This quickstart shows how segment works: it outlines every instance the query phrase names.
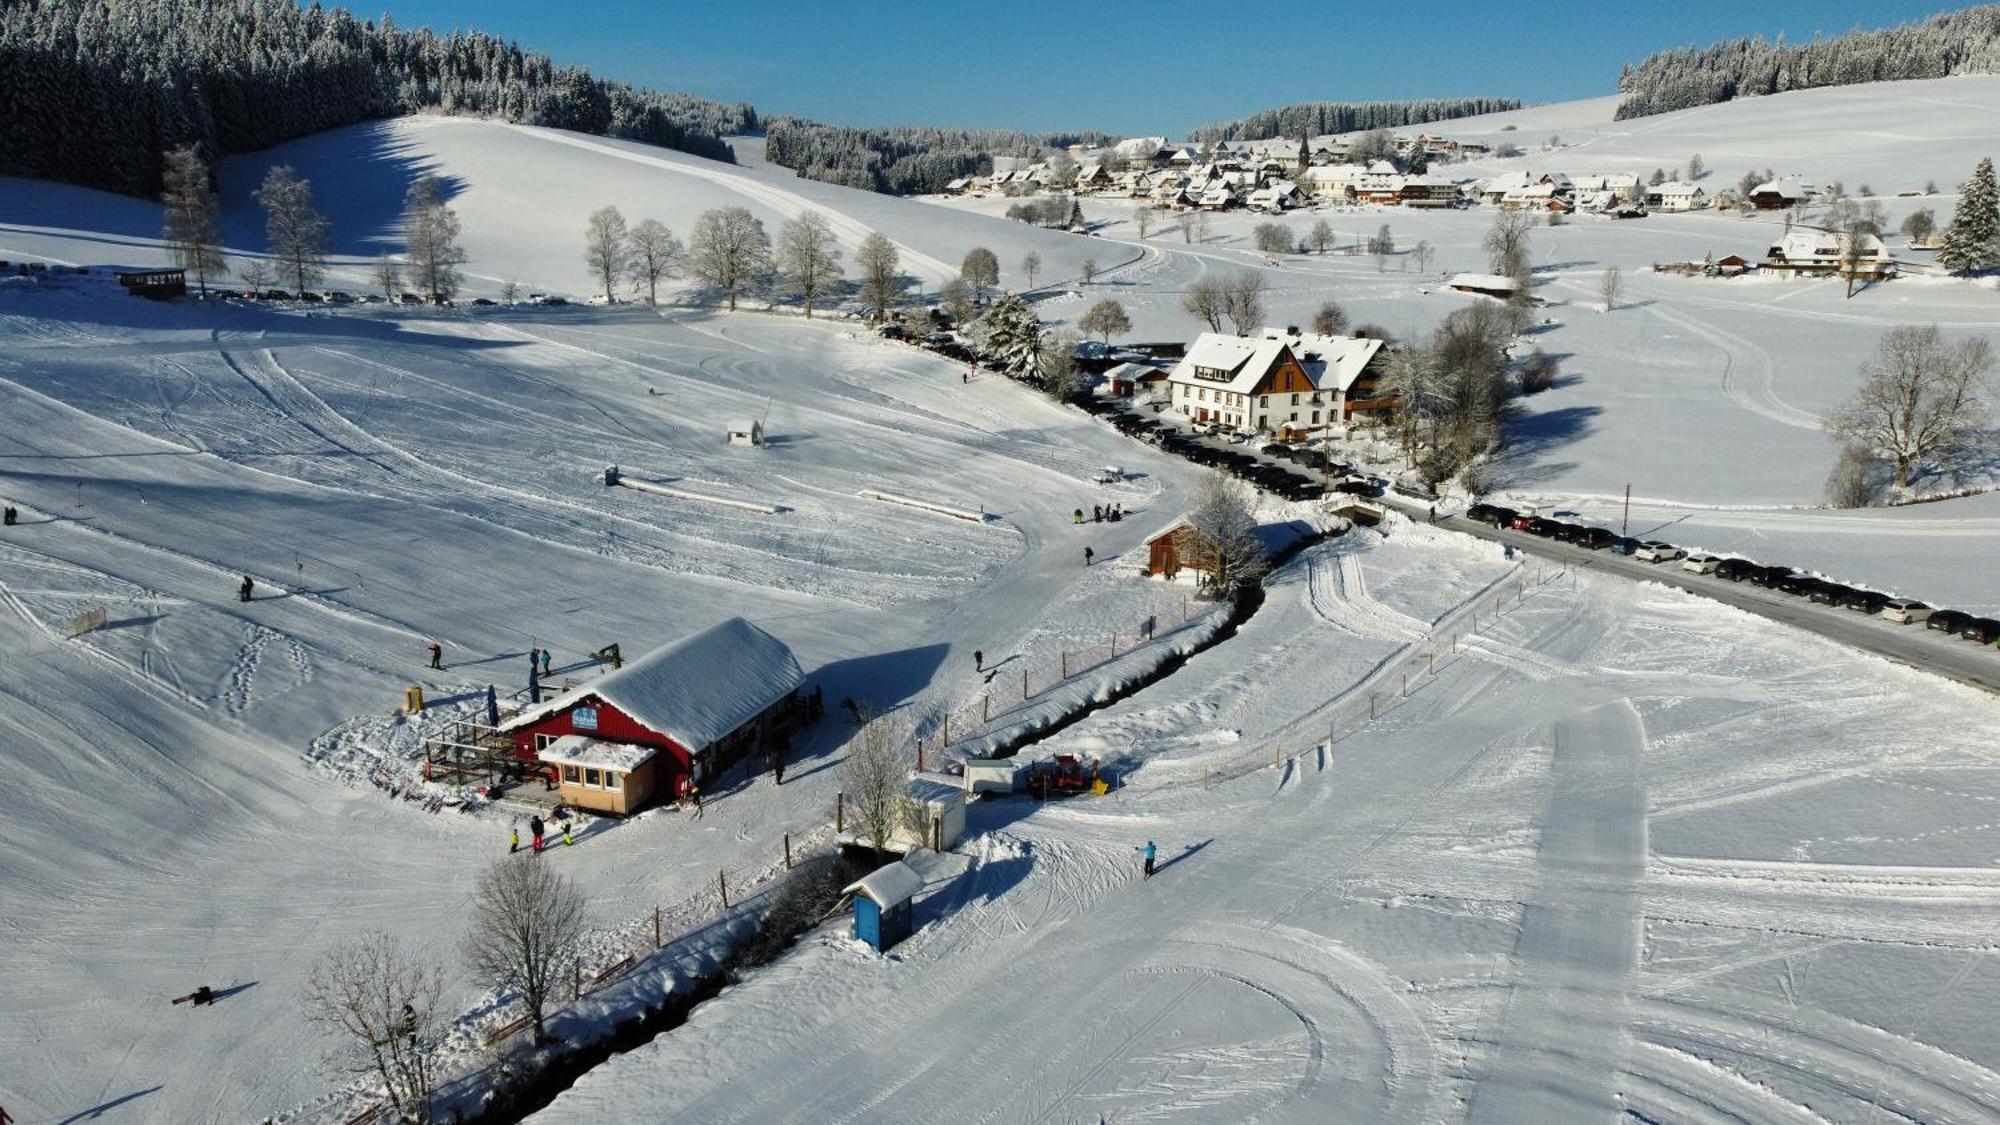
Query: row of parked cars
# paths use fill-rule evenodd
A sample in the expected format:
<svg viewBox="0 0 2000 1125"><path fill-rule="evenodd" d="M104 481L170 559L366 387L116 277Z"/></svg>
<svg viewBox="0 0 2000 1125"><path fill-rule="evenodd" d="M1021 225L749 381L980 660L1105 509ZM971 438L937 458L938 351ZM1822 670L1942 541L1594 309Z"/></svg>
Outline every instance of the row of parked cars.
<svg viewBox="0 0 2000 1125"><path fill-rule="evenodd" d="M1316 500L1331 492L1381 496L1381 484L1352 476L1349 466L1329 464L1323 453L1312 451L1315 459L1302 459L1291 447L1279 445L1266 446L1259 452L1293 461L1317 475L1310 476L1288 467L1272 464L1250 453L1213 447L1182 431L1110 400L1089 396L1077 404L1087 411L1101 416L1121 432L1197 463L1217 468L1290 501ZM1322 476L1343 477L1329 489Z"/></svg>
<svg viewBox="0 0 2000 1125"><path fill-rule="evenodd" d="M1845 608L1901 624L1918 624L1988 645L2000 642L2000 620L1946 609L1936 609L1920 601L1842 584L1799 572L1788 566L1763 564L1746 559L1690 553L1669 543L1622 537L1604 528L1521 513L1507 507L1480 503L1466 509L1467 518L1499 528L1508 528L1593 550L1604 549L1650 563L1679 563L1684 571L1760 586L1829 606Z"/></svg>

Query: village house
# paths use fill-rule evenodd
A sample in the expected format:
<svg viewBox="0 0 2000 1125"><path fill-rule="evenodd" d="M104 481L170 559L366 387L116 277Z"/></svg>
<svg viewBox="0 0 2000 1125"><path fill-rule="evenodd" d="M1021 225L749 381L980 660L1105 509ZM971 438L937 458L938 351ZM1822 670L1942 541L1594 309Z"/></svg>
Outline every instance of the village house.
<svg viewBox="0 0 2000 1125"><path fill-rule="evenodd" d="M1213 573L1213 552L1207 545L1207 539L1196 531L1186 517L1180 517L1143 541L1148 553L1147 575L1169 581L1177 581L1183 569L1202 573Z"/></svg>
<svg viewBox="0 0 2000 1125"><path fill-rule="evenodd" d="M1392 162L1385 160L1378 160L1368 166L1355 183L1356 198L1360 201L1382 204L1394 204L1401 201L1405 177L1399 168Z"/></svg>
<svg viewBox="0 0 2000 1125"><path fill-rule="evenodd" d="M1365 170L1362 166L1351 164L1314 165L1303 174L1304 189L1315 198L1336 203L1350 203L1355 200L1356 184Z"/></svg>
<svg viewBox="0 0 2000 1125"><path fill-rule="evenodd" d="M1405 177L1400 195L1401 203L1405 206L1416 208L1444 208L1456 206L1460 197L1458 186L1454 181L1442 177L1427 175Z"/></svg>
<svg viewBox="0 0 2000 1125"><path fill-rule="evenodd" d="M1278 213L1301 206L1303 200L1296 184L1287 180L1277 180L1267 186L1258 188L1247 196L1247 205L1250 209L1273 213Z"/></svg>
<svg viewBox="0 0 2000 1125"><path fill-rule="evenodd" d="M1847 273L1845 260L1850 242L1848 233L1801 226L1795 226L1769 247L1762 270L1822 276ZM1858 278L1877 280L1891 276L1896 272L1896 266L1880 237L1864 233L1853 273Z"/></svg>
<svg viewBox="0 0 2000 1125"><path fill-rule="evenodd" d="M1261 336L1238 336L1213 332L1202 333L1166 379L1170 407L1199 424L1210 423L1245 434L1271 433L1295 438L1348 419L1350 397L1383 347L1380 340L1321 335L1266 329Z"/></svg>
<svg viewBox="0 0 2000 1125"><path fill-rule="evenodd" d="M1812 190L1799 181L1790 179L1779 179L1759 185L1748 195L1748 201L1754 209L1762 211L1778 211L1787 209L1809 201L1814 194Z"/></svg>
<svg viewBox="0 0 2000 1125"><path fill-rule="evenodd" d="M1520 290L1520 283L1513 278L1501 275L1469 273L1461 273L1450 278L1446 283L1447 287L1455 291L1491 297L1502 300L1511 300Z"/></svg>
<svg viewBox="0 0 2000 1125"><path fill-rule="evenodd" d="M681 794L690 782L700 784L751 753L774 747L794 722L798 690L805 680L795 657L781 641L739 616L680 639L503 720L496 729L511 740L516 757L549 766L568 803L614 813L635 812L651 794Z"/></svg>
<svg viewBox="0 0 2000 1125"><path fill-rule="evenodd" d="M1701 209L1707 206L1707 196L1703 189L1694 184L1680 181L1670 181L1648 187L1643 198L1648 207L1663 212L1687 212Z"/></svg>
<svg viewBox="0 0 2000 1125"><path fill-rule="evenodd" d="M1500 209L1514 211L1542 211L1556 213L1565 213L1574 209L1570 199L1559 193L1557 186L1547 182L1538 182L1510 190L1504 194L1499 203Z"/></svg>

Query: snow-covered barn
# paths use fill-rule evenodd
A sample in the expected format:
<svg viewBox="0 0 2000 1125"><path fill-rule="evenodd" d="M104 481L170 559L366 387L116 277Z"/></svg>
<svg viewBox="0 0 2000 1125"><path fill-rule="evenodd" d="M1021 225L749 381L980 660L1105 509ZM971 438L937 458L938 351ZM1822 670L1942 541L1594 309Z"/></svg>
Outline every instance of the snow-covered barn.
<svg viewBox="0 0 2000 1125"><path fill-rule="evenodd" d="M1795 225L1768 249L1763 269L1818 275L1845 273L1849 235L1843 231L1831 231ZM1879 279L1895 272L1896 266L1881 239L1873 234L1863 234L1853 268L1857 277Z"/></svg>
<svg viewBox="0 0 2000 1125"><path fill-rule="evenodd" d="M596 790L608 794L606 771L616 772L620 796L576 803L613 812L633 812L642 802L631 795L642 787L646 794L680 794L690 780L701 782L784 733L793 721L797 690L805 679L790 648L757 626L737 616L659 648L613 671L505 719L497 729L512 738L517 757L548 763L566 789L574 770L580 791L592 790L588 771L598 770Z"/></svg>

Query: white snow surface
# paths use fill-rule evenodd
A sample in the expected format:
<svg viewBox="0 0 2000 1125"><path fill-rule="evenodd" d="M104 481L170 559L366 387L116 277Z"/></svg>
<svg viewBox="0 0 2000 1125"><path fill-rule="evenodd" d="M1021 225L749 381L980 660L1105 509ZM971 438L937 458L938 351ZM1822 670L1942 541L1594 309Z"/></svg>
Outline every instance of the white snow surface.
<svg viewBox="0 0 2000 1125"><path fill-rule="evenodd" d="M557 651L556 691L608 641L639 653L737 616L782 639L828 699L828 722L802 733L784 785L739 772L714 788L700 819L668 809L592 822L550 854L591 901L598 953L652 922L705 927L689 947L564 1012L559 1035L604 1026L717 960L750 915L708 912L718 872L775 876L783 836L816 841L839 789L847 696L911 718L991 712L955 749L968 753L1096 703L1097 710L1032 748L1102 757L1123 783L1108 799L980 801L956 851L919 857L918 934L883 958L857 947L838 918L659 1038L587 1074L543 1120L1528 1121L1624 1114L1655 1121L1989 1121L2000 1115L1992 920L2000 899L1994 699L1676 591L1601 577L1532 575L1527 596L1466 615L1468 600L1529 576L1494 546L1399 518L1309 548L1271 577L1258 615L1151 686L1103 706L1144 672L1214 636L1218 618L1138 573L1144 536L1181 512L1201 471L1012 384L824 320L683 308L331 309L128 299L94 273L0 285L0 491L23 515L0 539L0 823L1 1025L14 1033L0 1101L18 1121L348 1121L367 1094L326 1070L299 996L313 957L336 940L382 929L453 965L451 1068L471 1067L508 1002L456 970L471 891L521 813L420 783L420 739L519 684L530 646ZM1695 213L1536 230L1541 346L1565 358L1558 388L1528 401L1502 464L1506 496L1617 523L1629 482L1633 533L1766 558L1968 609L2000 608L1994 495L1858 513L1811 509L1834 448L1817 426L1885 327L1914 321L1994 336L1990 285L1913 277L1846 296L1833 282L1655 276L1650 262L1761 249L1775 222ZM745 152L741 168L594 138L448 118L360 125L231 162L222 170L231 244L262 243L246 191L275 162L312 177L335 224L340 284L358 290L416 170L447 176L481 294L501 284L583 295L583 217L608 201L684 232L703 208L739 202L771 221L807 207L827 210L845 247L880 227L930 288L974 245L1045 260L1035 304L1051 320L1116 296L1145 340L1192 337L1180 290L1209 273L1258 270L1270 281L1268 323L1303 324L1321 299L1408 335L1464 303L1441 279L1480 268L1488 213L1330 212L1346 246L1390 223L1399 248L1437 247L1427 275L1351 252L1267 259L1250 248L1251 217L1218 218L1203 243L1131 227L1129 206L1086 200L1094 236L1047 233L995 217L1005 203L891 200L798 180ZM1705 160L1893 191L1962 179L2000 118L2000 80L1975 78L1807 92L1612 125L1604 99L1460 124L1528 142L1559 127L1570 147L1516 163L1590 172ZM0 179L0 259L158 264L158 206L55 185ZM610 462L647 481L762 507L717 507L600 483ZM1101 647L1079 674L1004 694L1013 676ZM985 513L977 523L861 498L870 489ZM1596 281L1610 264L1626 272L1624 306L1601 312ZM726 425L763 418L767 448L725 447ZM1070 511L1116 501L1134 519L1074 526ZM1308 513L1267 504L1273 536L1300 531ZM1135 847L1157 840L1162 871L1141 884ZM167 1002L203 983L224 995L212 1009ZM107 625L70 639L68 622L98 608ZM434 707L398 713L412 684Z"/></svg>

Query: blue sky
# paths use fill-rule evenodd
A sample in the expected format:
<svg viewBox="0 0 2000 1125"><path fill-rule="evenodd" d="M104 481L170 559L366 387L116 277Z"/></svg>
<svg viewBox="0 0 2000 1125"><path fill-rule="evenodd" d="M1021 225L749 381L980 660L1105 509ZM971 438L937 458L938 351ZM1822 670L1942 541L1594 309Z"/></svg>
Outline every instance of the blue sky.
<svg viewBox="0 0 2000 1125"><path fill-rule="evenodd" d="M842 124L933 124L1051 130L1096 128L1123 134L1169 134L1293 102L1468 95L1513 96L1535 104L1611 93L1621 64L1664 48L1757 34L1791 40L1910 21L1950 6L1942 0L1826 0L1810 3L1698 0L1643 4L1538 0L1532 3L1396 2L1036 0L820 2L625 0L394 0L385 8L403 27L478 28L609 76Z"/></svg>

